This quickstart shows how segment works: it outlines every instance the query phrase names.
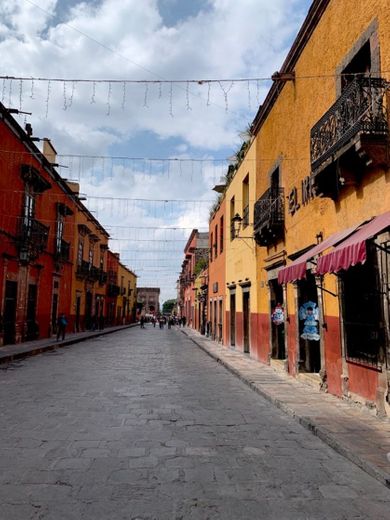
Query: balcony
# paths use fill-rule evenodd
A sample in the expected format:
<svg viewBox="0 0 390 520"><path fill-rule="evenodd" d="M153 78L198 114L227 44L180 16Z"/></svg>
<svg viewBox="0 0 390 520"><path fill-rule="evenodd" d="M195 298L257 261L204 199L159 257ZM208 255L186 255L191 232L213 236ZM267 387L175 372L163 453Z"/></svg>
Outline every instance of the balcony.
<svg viewBox="0 0 390 520"><path fill-rule="evenodd" d="M90 275L91 268L91 264L89 262L82 260L81 264L77 266L77 270L76 273L78 277L83 278L88 278Z"/></svg>
<svg viewBox="0 0 390 520"><path fill-rule="evenodd" d="M107 273L100 269L99 270L99 284L102 285L106 284L107 282L108 277Z"/></svg>
<svg viewBox="0 0 390 520"><path fill-rule="evenodd" d="M61 241L59 244L56 240L56 259L60 261L69 261L70 253L70 243L67 242L61 239Z"/></svg>
<svg viewBox="0 0 390 520"><path fill-rule="evenodd" d="M110 297L114 297L119 296L120 292L120 287L117 285L113 284L109 284L108 287L107 291L107 295Z"/></svg>
<svg viewBox="0 0 390 520"><path fill-rule="evenodd" d="M284 236L284 188L270 188L256 201L254 208L254 237L257 244L261 246L268 246Z"/></svg>
<svg viewBox="0 0 390 520"><path fill-rule="evenodd" d="M318 195L334 197L342 186L349 181L356 182L356 173L363 173L366 168L378 165L387 165L388 139L388 124L387 113L384 101L387 85L386 81L380 78L372 78L362 77L354 80L348 85L340 97L311 130L311 168L314 179L314 186Z"/></svg>
<svg viewBox="0 0 390 520"><path fill-rule="evenodd" d="M36 259L47 247L49 231L49 227L44 225L34 218L22 219L21 230L18 241L19 242L20 258L23 261L31 261Z"/></svg>

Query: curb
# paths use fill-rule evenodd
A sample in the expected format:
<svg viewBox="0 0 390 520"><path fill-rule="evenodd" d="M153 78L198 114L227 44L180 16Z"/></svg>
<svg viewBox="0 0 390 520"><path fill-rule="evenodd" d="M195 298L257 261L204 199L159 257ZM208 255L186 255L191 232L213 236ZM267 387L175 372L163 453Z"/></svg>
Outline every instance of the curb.
<svg viewBox="0 0 390 520"><path fill-rule="evenodd" d="M319 438L335 451L354 464L385 486L390 488L390 475L376 466L365 460L345 446L339 441L325 428L308 417L298 415L293 408L289 406L282 401L274 397L245 377L240 371L198 342L183 330L180 331L199 348L220 364L250 388L269 402L299 423L306 429Z"/></svg>
<svg viewBox="0 0 390 520"><path fill-rule="evenodd" d="M11 353L2 355L0 348L0 364L6 363L40 354L48 351L52 351L60 348L79 343L102 336L138 326L138 323L128 324L120 327L121 328L105 329L97 332L93 332L89 335L75 338L70 337L69 339L62 341L52 343L42 346L38 345L30 349L22 350L19 352ZM22 348L23 343L19 344Z"/></svg>

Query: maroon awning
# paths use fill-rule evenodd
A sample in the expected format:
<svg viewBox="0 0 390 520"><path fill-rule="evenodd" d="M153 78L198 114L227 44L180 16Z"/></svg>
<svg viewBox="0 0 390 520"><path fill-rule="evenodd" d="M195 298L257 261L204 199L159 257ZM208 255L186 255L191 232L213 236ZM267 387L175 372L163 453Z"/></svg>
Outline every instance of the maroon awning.
<svg viewBox="0 0 390 520"><path fill-rule="evenodd" d="M335 248L332 252L321 257L318 261L316 270L317 274L323 274L333 272L337 272L343 269L345 270L359 263L364 263L366 259L366 241L375 236L390 226L390 211L376 217L369 222L360 227L347 239Z"/></svg>
<svg viewBox="0 0 390 520"><path fill-rule="evenodd" d="M324 240L299 257L289 265L278 272L278 282L282 284L302 279L306 277L306 262L323 251L342 241L354 232L359 225L359 223L347 229L336 233L335 233Z"/></svg>

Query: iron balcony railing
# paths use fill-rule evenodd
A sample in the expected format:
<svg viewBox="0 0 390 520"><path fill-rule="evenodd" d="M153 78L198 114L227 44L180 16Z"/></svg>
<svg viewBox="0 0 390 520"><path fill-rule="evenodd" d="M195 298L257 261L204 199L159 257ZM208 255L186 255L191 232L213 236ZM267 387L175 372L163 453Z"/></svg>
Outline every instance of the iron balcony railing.
<svg viewBox="0 0 390 520"><path fill-rule="evenodd" d="M20 243L20 255L23 260L32 260L38 257L47 247L49 231L49 227L44 225L36 219L29 218L27 219L23 219L21 224Z"/></svg>
<svg viewBox="0 0 390 520"><path fill-rule="evenodd" d="M67 242L61 239L60 243L56 243L57 248L56 252L56 256L58 260L67 261L69 260L70 254L70 243Z"/></svg>
<svg viewBox="0 0 390 520"><path fill-rule="evenodd" d="M256 201L254 208L254 234L256 242L262 246L266 246L282 236L284 232L284 188L270 188Z"/></svg>
<svg viewBox="0 0 390 520"><path fill-rule="evenodd" d="M81 277L85 277L85 278L90 276L91 268L92 267L90 263L88 261L82 260L81 265L80 263L77 267L77 275Z"/></svg>
<svg viewBox="0 0 390 520"><path fill-rule="evenodd" d="M119 296L120 292L120 287L117 285L113 284L109 284L107 290L107 295L110 297L114 297Z"/></svg>
<svg viewBox="0 0 390 520"><path fill-rule="evenodd" d="M107 272L102 271L104 270L99 269L99 283L102 285L106 284L107 282L108 277Z"/></svg>
<svg viewBox="0 0 390 520"><path fill-rule="evenodd" d="M316 171L325 161L342 148L354 137L359 133L375 136L388 136L388 126L387 113L384 101L387 85L385 79L377 78L360 77L353 80L346 88L340 97L311 130L311 157L312 173Z"/></svg>

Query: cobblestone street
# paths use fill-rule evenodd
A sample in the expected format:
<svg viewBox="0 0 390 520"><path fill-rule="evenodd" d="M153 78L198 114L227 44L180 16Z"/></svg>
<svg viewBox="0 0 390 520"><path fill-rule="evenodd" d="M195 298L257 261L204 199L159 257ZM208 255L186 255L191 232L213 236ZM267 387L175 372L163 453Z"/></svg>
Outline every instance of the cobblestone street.
<svg viewBox="0 0 390 520"><path fill-rule="evenodd" d="M194 345L192 341L177 330L160 330L147 325L145 329L130 329L3 366L0 375L1 400L0 481L0 520L89 520L272 519L388 519L390 507L390 491L258 395Z"/></svg>

